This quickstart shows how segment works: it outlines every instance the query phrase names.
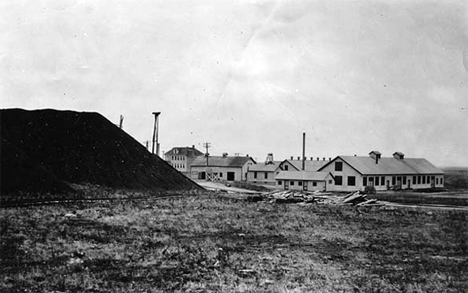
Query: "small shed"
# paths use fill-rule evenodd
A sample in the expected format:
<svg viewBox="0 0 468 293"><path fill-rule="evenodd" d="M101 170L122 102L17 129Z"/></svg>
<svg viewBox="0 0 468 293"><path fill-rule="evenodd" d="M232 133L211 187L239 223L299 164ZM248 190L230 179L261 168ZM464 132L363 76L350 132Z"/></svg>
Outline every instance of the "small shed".
<svg viewBox="0 0 468 293"><path fill-rule="evenodd" d="M287 190L295 190L314 191L318 190L323 191L331 190L334 182L333 177L329 172L296 171L281 171L276 177L276 184L277 188Z"/></svg>

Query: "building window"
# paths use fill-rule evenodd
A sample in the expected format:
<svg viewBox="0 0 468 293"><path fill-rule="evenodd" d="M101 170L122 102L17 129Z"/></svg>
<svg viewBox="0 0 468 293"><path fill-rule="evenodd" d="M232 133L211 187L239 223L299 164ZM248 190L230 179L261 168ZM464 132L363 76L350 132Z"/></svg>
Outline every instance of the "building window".
<svg viewBox="0 0 468 293"><path fill-rule="evenodd" d="M363 177L363 186L367 186L367 177Z"/></svg>
<svg viewBox="0 0 468 293"><path fill-rule="evenodd" d="M381 179L379 177L375 177L375 186L379 186L380 184L379 185L380 181L379 179Z"/></svg>
<svg viewBox="0 0 468 293"><path fill-rule="evenodd" d="M290 181L290 185L293 186L294 186L294 181Z"/></svg>
<svg viewBox="0 0 468 293"><path fill-rule="evenodd" d="M407 183L407 177L405 176L403 176L403 185L406 185Z"/></svg>
<svg viewBox="0 0 468 293"><path fill-rule="evenodd" d="M290 166L286 165L284 166L284 170L288 171L288 167Z"/></svg>
<svg viewBox="0 0 468 293"><path fill-rule="evenodd" d="M329 184L333 184L333 181L330 179L328 182Z"/></svg>
<svg viewBox="0 0 468 293"><path fill-rule="evenodd" d="M341 187L342 183L342 176L335 176L335 185L340 185Z"/></svg>
<svg viewBox="0 0 468 293"><path fill-rule="evenodd" d="M221 177L223 177L223 173L221 171L219 174L219 177L223 178Z"/></svg>
<svg viewBox="0 0 468 293"><path fill-rule="evenodd" d="M436 178L436 185L440 184L439 183L439 180L438 179L440 178Z"/></svg>
<svg viewBox="0 0 468 293"><path fill-rule="evenodd" d="M374 186L374 177L369 177L368 182L369 180L369 185L372 186Z"/></svg>
<svg viewBox="0 0 468 293"><path fill-rule="evenodd" d="M254 179L257 179L257 172L254 172Z"/></svg>
<svg viewBox="0 0 468 293"><path fill-rule="evenodd" d="M417 176L417 184L421 184L421 176Z"/></svg>
<svg viewBox="0 0 468 293"><path fill-rule="evenodd" d="M343 169L343 163L341 162L335 162L335 171L342 171Z"/></svg>
<svg viewBox="0 0 468 293"><path fill-rule="evenodd" d="M396 185L396 177L394 176L392 176L392 185Z"/></svg>
<svg viewBox="0 0 468 293"><path fill-rule="evenodd" d="M350 186L355 186L356 180L355 176L348 176L347 179L347 185Z"/></svg>
<svg viewBox="0 0 468 293"><path fill-rule="evenodd" d="M385 184L385 178L383 175L381 178L381 185L384 186Z"/></svg>
<svg viewBox="0 0 468 293"><path fill-rule="evenodd" d="M280 180L278 180L278 185L282 185L282 181Z"/></svg>
<svg viewBox="0 0 468 293"><path fill-rule="evenodd" d="M440 184L443 184L443 180L445 179L441 178L440 179Z"/></svg>
<svg viewBox="0 0 468 293"><path fill-rule="evenodd" d="M312 184L313 186L317 186L317 182L314 181ZM331 183L331 180L330 181Z"/></svg>
<svg viewBox="0 0 468 293"><path fill-rule="evenodd" d="M266 179L268 179L268 174L269 173L265 172L264 177Z"/></svg>
<svg viewBox="0 0 468 293"><path fill-rule="evenodd" d="M302 186L302 181L298 181L298 185L301 186Z"/></svg>
<svg viewBox="0 0 468 293"><path fill-rule="evenodd" d="M426 184L426 176L422 176L422 184Z"/></svg>

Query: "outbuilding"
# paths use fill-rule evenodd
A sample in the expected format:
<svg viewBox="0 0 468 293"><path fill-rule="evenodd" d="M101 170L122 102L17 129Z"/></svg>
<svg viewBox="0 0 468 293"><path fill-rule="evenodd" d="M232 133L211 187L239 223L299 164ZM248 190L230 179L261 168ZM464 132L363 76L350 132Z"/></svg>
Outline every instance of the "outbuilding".
<svg viewBox="0 0 468 293"><path fill-rule="evenodd" d="M280 171L276 177L276 185L278 189L291 190L316 191L316 190L323 191L327 191L333 189L333 185L334 181L333 176L328 172L301 171Z"/></svg>

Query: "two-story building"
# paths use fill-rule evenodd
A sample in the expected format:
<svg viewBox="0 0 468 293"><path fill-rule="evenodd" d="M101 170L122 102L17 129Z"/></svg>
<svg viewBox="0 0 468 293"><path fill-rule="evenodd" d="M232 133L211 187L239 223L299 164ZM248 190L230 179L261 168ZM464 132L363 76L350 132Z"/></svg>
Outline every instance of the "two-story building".
<svg viewBox="0 0 468 293"><path fill-rule="evenodd" d="M423 158L405 158L403 153L399 152L395 152L392 157L382 157L380 152L376 151L371 151L368 156L338 156L323 166L318 171L331 173L334 179L334 191L347 191L361 190L368 186L373 186L376 190L401 189L419 189L444 188L444 172Z"/></svg>
<svg viewBox="0 0 468 293"><path fill-rule="evenodd" d="M190 166L197 157L203 156L203 153L195 148L195 146L190 147L175 147L170 150L164 154L166 161L177 170L187 176L189 176Z"/></svg>

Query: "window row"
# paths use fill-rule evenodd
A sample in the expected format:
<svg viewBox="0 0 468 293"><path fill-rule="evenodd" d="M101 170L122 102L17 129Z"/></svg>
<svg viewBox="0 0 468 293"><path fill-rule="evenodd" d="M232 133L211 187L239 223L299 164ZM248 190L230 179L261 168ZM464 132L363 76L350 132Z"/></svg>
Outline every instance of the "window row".
<svg viewBox="0 0 468 293"><path fill-rule="evenodd" d="M179 169L185 169L186 165L181 163L175 163L171 162L171 164L174 168Z"/></svg>
<svg viewBox="0 0 468 293"><path fill-rule="evenodd" d="M171 161L181 161L185 160L185 157L184 156L180 156L172 155L171 157Z"/></svg>
<svg viewBox="0 0 468 293"><path fill-rule="evenodd" d="M264 179L268 179L268 172L254 172L254 179L257 179L258 178L258 174L256 173L264 173Z"/></svg>
<svg viewBox="0 0 468 293"><path fill-rule="evenodd" d="M416 175L414 176L391 176L391 185L393 186L398 185L411 186L412 184L417 185L423 184L428 184L443 185L443 178L440 178L433 175ZM386 176L364 176L363 179L363 186L381 186L390 185L390 180L385 181Z"/></svg>
<svg viewBox="0 0 468 293"><path fill-rule="evenodd" d="M285 181L285 184L289 184L291 186L295 186L296 182L298 186L303 186L303 182L305 183L308 181L291 181L287 180L289 181ZM283 181L282 180L278 180L278 185L283 185ZM312 186L317 186L317 182L316 181L312 181Z"/></svg>
<svg viewBox="0 0 468 293"><path fill-rule="evenodd" d="M355 186L356 184L356 177L354 176L347 176L347 186ZM337 176L339 175L335 176L335 185L342 186L343 184L343 176Z"/></svg>

